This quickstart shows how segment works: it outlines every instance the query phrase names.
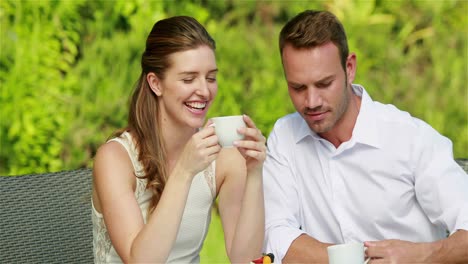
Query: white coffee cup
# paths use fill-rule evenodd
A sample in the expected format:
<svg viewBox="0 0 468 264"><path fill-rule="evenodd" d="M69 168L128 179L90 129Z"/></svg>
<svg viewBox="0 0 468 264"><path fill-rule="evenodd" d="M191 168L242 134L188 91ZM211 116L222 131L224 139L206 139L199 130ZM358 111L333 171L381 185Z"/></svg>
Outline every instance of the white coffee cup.
<svg viewBox="0 0 468 264"><path fill-rule="evenodd" d="M329 264L365 264L370 260L365 258L365 248L363 243L352 242L350 243L340 244L327 247L328 256L329 260Z"/></svg>
<svg viewBox="0 0 468 264"><path fill-rule="evenodd" d="M219 143L222 147L233 147L233 142L237 140L241 140L245 137L243 135L238 133L237 129L241 127L247 127L244 121L242 115L238 115L234 116L228 116L216 117L210 118L213 122L215 128L215 132L218 137Z"/></svg>

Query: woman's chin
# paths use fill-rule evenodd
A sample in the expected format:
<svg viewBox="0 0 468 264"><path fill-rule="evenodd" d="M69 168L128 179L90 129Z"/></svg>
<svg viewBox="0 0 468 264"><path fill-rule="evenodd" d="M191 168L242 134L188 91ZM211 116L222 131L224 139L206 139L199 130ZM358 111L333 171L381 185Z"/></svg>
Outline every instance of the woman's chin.
<svg viewBox="0 0 468 264"><path fill-rule="evenodd" d="M201 118L192 119L188 124L191 128L197 129L203 127L205 124L205 119L207 118L203 117L199 117Z"/></svg>

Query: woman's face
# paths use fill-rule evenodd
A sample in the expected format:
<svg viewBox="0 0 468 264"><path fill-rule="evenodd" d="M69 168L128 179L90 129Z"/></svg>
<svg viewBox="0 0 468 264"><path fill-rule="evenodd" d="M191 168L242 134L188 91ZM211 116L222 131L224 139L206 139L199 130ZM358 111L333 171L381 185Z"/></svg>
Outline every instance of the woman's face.
<svg viewBox="0 0 468 264"><path fill-rule="evenodd" d="M203 126L207 112L213 101L217 93L217 82L216 78L217 72L217 68L214 51L207 46L200 46L197 48L171 54L169 58L170 66L165 74L165 78L159 82L158 87L162 93L158 96L160 108L164 121L173 123L177 125L188 126L192 128L198 128Z"/></svg>

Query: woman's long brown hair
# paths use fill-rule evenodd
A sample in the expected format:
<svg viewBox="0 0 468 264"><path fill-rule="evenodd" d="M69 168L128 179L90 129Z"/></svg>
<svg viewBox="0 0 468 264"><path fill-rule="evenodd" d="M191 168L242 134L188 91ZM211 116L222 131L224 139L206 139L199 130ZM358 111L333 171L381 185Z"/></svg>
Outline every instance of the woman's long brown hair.
<svg viewBox="0 0 468 264"><path fill-rule="evenodd" d="M127 127L120 131L116 132L114 136L119 136L125 131L130 131L134 139L138 151L139 159L144 169L145 175L142 177L147 179L147 188L151 189L153 194L149 210L151 213L156 206L164 189L168 175L167 170L166 151L162 135L161 118L159 108L159 102L157 97L152 91L147 81L146 75L151 72L155 73L159 79L163 80L165 76L165 72L171 67L170 55L176 52L184 51L196 48L200 46L207 46L215 51L215 42L201 24L192 17L184 16L177 16L158 21L153 27L147 38L145 51L142 55L141 63L142 71L136 85L131 99Z"/></svg>

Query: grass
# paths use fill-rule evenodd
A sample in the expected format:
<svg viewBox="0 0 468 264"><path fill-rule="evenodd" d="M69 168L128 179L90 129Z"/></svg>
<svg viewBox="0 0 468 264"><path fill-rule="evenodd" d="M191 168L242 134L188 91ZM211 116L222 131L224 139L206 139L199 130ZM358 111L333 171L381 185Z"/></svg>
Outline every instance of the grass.
<svg viewBox="0 0 468 264"><path fill-rule="evenodd" d="M207 236L207 237L204 243L203 248L200 254L200 264L211 263L229 263L229 260L226 254L224 239L224 235L220 218L215 209L212 209L212 217L211 222Z"/></svg>

